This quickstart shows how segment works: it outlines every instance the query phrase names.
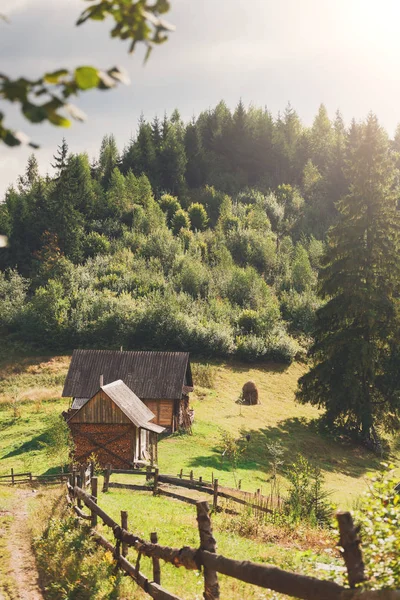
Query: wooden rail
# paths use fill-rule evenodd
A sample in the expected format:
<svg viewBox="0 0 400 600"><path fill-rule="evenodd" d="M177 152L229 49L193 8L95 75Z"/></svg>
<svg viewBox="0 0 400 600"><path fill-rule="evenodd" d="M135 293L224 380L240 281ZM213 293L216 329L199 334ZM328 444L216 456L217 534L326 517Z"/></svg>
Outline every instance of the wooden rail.
<svg viewBox="0 0 400 600"><path fill-rule="evenodd" d="M270 590L303 600L350 600L358 598L365 600L400 600L400 591L362 592L358 589L348 589L334 582L289 572L274 566L230 559L217 553L216 542L213 535L208 502L195 500L200 540L200 545L198 549L185 546L181 549L159 545L152 532L152 542L146 541L126 530L127 514L121 515L121 526L98 506L97 499L77 486L73 487L68 484L68 496L80 499L92 513L99 517L112 531L117 543L115 547L95 531L91 531L92 538L112 552L119 566L125 570L150 596L163 600L178 599L160 586L160 559L188 570L199 570L202 566L204 581L204 600L218 600L219 593L218 573ZM365 580L357 527L355 528L350 513L339 513L340 542L343 546L350 587ZM139 571L139 562L142 555L153 560L153 582L149 582ZM140 555L135 567L116 551L122 543L124 548L133 547ZM84 519L89 516L83 514Z"/></svg>

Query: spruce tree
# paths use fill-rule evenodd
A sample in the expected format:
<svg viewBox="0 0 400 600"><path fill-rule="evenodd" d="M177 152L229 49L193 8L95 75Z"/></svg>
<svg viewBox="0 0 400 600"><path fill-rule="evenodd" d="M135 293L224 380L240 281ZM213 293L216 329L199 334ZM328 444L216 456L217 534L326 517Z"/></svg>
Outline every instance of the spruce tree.
<svg viewBox="0 0 400 600"><path fill-rule="evenodd" d="M298 400L325 408L328 424L346 424L360 432L366 441L375 436L375 424L396 423L400 405L398 398L400 387L397 364L398 330L398 308L400 265L398 260L399 240L399 226L397 173L387 137L374 115L370 115L365 123L359 126L353 122L347 173L350 183L349 194L338 203L339 221L329 232L328 247L320 274L320 293L327 303L318 311L314 342L310 352L313 362L310 371L299 379Z"/></svg>
<svg viewBox="0 0 400 600"><path fill-rule="evenodd" d="M67 164L68 152L68 146L65 138L63 136L62 143L57 148L57 153L53 157L54 161L51 165L56 171L56 176L59 177L65 169Z"/></svg>

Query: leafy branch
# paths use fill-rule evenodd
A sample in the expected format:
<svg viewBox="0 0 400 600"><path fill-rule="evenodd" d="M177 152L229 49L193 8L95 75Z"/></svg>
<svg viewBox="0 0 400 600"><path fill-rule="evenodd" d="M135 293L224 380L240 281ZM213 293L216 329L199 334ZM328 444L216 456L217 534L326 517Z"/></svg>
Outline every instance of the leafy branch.
<svg viewBox="0 0 400 600"><path fill-rule="evenodd" d="M87 117L80 109L70 102L70 98L90 89L109 90L120 83L129 84L129 79L125 71L119 67L103 70L90 66L79 66L73 71L62 68L33 80L23 77L16 79L0 73L0 99L20 105L23 116L32 123L41 123L46 121L56 126L69 127L72 119L83 121ZM91 0L85 0L93 4L82 12L76 24L80 25L89 20L101 21L110 15L116 24L111 30L111 36L123 40L132 40L128 52L133 53L137 43L144 43L148 49L144 58L146 62L153 47L167 40L167 32L175 29L159 17L170 9L170 3L166 0L157 0L152 6L145 0L105 0L95 3ZM5 114L0 112L0 140L8 146L15 146L26 143L35 148L39 147L26 134L10 129L4 125Z"/></svg>

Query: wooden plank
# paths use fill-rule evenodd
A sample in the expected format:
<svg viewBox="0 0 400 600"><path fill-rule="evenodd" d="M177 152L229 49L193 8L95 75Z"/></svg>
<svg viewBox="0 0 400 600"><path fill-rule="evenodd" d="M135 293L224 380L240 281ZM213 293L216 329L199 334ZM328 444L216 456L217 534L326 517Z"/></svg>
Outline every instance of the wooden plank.
<svg viewBox="0 0 400 600"><path fill-rule="evenodd" d="M333 582L320 580L313 577L287 572L272 565L259 564L248 561L240 561L232 559L203 550L186 547L178 549L141 542L135 539L134 545L142 554L151 558L156 557L179 567L183 567L190 570L198 570L199 565L236 579L267 589L303 600L342 600L345 588ZM129 543L128 539L124 540Z"/></svg>
<svg viewBox="0 0 400 600"><path fill-rule="evenodd" d="M160 474L159 477L159 483L166 483L177 486L200 491L212 494L214 489L209 485L204 483L200 484L193 481L185 481L179 478Z"/></svg>
<svg viewBox="0 0 400 600"><path fill-rule="evenodd" d="M114 482L110 482L108 486L108 488L124 489L140 491L152 491L152 490L149 486L145 485L135 484L126 484Z"/></svg>
<svg viewBox="0 0 400 600"><path fill-rule="evenodd" d="M158 488L158 494L161 495L180 500L189 504L196 505L197 501L196 499L191 498L179 495L172 492L167 491L160 488Z"/></svg>
<svg viewBox="0 0 400 600"><path fill-rule="evenodd" d="M155 582L151 582L134 566L124 557L120 555L117 560L120 567L130 576L134 579L134 580L148 595L157 600L181 600L179 597L169 592L156 583ZM91 535L95 541L101 545L114 555L115 555L115 547L96 531L91 531Z"/></svg>
<svg viewBox="0 0 400 600"><path fill-rule="evenodd" d="M154 471L150 472L149 472L145 470L138 470L118 469L111 469L111 473L114 474L119 474L140 475L149 475L154 476Z"/></svg>

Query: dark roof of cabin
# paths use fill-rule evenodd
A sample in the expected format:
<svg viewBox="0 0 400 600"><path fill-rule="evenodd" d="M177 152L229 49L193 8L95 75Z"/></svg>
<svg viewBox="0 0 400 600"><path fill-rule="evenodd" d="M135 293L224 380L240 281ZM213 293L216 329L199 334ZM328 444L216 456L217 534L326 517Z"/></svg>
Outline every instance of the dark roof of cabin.
<svg viewBox="0 0 400 600"><path fill-rule="evenodd" d="M62 396L68 397L91 398L99 389L100 376L103 375L103 383L107 384L120 379L141 399L181 399L183 386L193 386L189 357L189 353L181 352L112 351L108 350L74 350L63 390Z"/></svg>
<svg viewBox="0 0 400 600"><path fill-rule="evenodd" d="M118 380L106 385L99 387L116 405L136 427L138 427L161 433L165 428L150 422L155 416L152 412L123 381ZM97 392L92 397L82 404L79 410L86 404L91 401ZM69 419L73 420L77 412Z"/></svg>

